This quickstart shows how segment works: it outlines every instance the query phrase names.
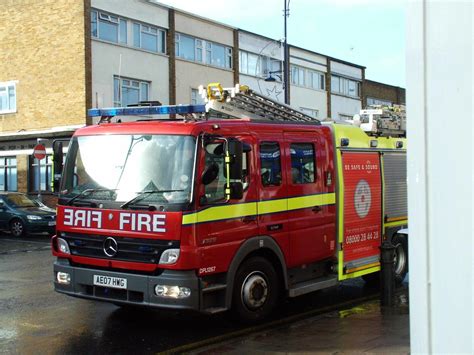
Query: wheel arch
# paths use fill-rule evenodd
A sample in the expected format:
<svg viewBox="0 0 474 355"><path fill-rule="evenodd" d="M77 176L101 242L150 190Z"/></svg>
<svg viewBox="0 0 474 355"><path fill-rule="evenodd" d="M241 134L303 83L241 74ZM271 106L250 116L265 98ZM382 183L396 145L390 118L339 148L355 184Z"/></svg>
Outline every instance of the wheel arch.
<svg viewBox="0 0 474 355"><path fill-rule="evenodd" d="M232 304L232 298L235 275L242 262L252 256L262 256L269 260L275 267L277 274L286 291L288 288L288 279L285 259L282 251L274 239L268 236L258 236L244 242L237 251L232 260L228 269L226 280L227 284L225 306L229 309Z"/></svg>

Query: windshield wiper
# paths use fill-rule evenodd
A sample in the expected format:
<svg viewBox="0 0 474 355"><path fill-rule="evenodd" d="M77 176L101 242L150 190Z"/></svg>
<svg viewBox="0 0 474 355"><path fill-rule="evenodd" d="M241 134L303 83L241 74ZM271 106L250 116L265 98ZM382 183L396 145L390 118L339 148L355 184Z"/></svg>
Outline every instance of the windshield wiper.
<svg viewBox="0 0 474 355"><path fill-rule="evenodd" d="M173 190L147 190L139 192L138 191L138 195L121 205L120 207L125 209L126 208L130 205L142 200L151 194L156 193L162 193L177 192L181 192L185 190L179 190L175 189Z"/></svg>
<svg viewBox="0 0 474 355"><path fill-rule="evenodd" d="M73 202L81 197L84 197L96 192L102 192L104 191L109 192L113 192L117 190L115 189L98 188L94 189L86 189L82 191L78 194L70 199L65 203L68 205L72 205Z"/></svg>

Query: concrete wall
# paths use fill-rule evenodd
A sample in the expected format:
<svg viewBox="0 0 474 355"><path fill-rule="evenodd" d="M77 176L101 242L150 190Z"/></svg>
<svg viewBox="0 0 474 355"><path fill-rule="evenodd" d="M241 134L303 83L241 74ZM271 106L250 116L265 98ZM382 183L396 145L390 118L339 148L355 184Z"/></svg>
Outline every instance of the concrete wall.
<svg viewBox="0 0 474 355"><path fill-rule="evenodd" d="M175 30L178 32L211 41L231 47L233 47L233 30L231 27L212 22L207 19L198 17L176 10L175 15Z"/></svg>
<svg viewBox="0 0 474 355"><path fill-rule="evenodd" d="M190 103L191 99L191 89L196 89L201 85L206 85L212 82L219 82L225 87L230 87L234 86L234 71L229 69L219 68L201 63L197 63L185 60L180 58L176 58L175 71L176 69L176 104L183 104ZM186 13L175 11L175 32L180 33L187 34L195 37L232 47L234 43L234 33L232 28L197 17L192 17Z"/></svg>
<svg viewBox="0 0 474 355"><path fill-rule="evenodd" d="M409 2L407 10L407 88L408 138L409 142L408 157L409 214L410 226L409 248L410 270L410 331L411 353L418 354L430 353L474 354L474 301L473 182L473 45L472 36L474 9L472 2L439 2L425 1Z"/></svg>
<svg viewBox="0 0 474 355"><path fill-rule="evenodd" d="M150 52L133 47L133 21L137 21L166 29L168 28L168 13L166 8L136 0L131 1L125 0L114 1L108 0L92 0L93 8L113 14L120 15L129 20L127 24L128 45L105 42L95 38L92 41L92 74L93 78L92 89L92 106L97 107L113 107L114 84L113 77L118 76L150 82L149 100L158 100L165 104L169 104L169 70L168 55Z"/></svg>
<svg viewBox="0 0 474 355"><path fill-rule="evenodd" d="M168 28L168 17L167 8L159 5L153 4L145 0L91 0L91 6L94 8L99 9L127 18L138 20L149 24Z"/></svg>
<svg viewBox="0 0 474 355"><path fill-rule="evenodd" d="M0 9L0 41L2 45L0 52L0 82L17 80L17 113L0 115L0 132L5 132L45 128L57 126L85 124L86 120L86 110L90 104L90 76L88 64L89 49L87 36L88 16L89 1L63 0L45 0L41 1L21 0L3 0Z"/></svg>
<svg viewBox="0 0 474 355"><path fill-rule="evenodd" d="M239 48L242 50L257 54L281 60L283 60L283 46L280 41L257 35L245 32L239 31L238 37L239 43Z"/></svg>
<svg viewBox="0 0 474 355"><path fill-rule="evenodd" d="M336 95L331 95L331 117L334 119L338 119L340 114L345 115L353 115L359 112L362 107L361 100L349 98L344 96Z"/></svg>

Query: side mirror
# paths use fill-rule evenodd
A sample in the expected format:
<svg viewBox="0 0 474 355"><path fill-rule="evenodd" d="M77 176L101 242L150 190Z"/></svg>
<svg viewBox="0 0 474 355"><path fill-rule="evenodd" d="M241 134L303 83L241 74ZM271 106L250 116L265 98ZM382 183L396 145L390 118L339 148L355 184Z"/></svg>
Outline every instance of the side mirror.
<svg viewBox="0 0 474 355"><path fill-rule="evenodd" d="M216 163L212 163L214 164L209 165L203 173L201 179L202 183L205 185L207 185L214 181L217 177L219 173L219 167Z"/></svg>
<svg viewBox="0 0 474 355"><path fill-rule="evenodd" d="M230 164L229 169L229 174L230 174L229 178L232 180L241 180L243 175L242 168L243 143L236 139L229 139L228 144L228 153L231 161L225 164ZM226 177L226 170L224 173Z"/></svg>
<svg viewBox="0 0 474 355"><path fill-rule="evenodd" d="M53 141L52 148L53 146L53 191L58 191L59 189L62 171L63 169L63 143L60 141Z"/></svg>

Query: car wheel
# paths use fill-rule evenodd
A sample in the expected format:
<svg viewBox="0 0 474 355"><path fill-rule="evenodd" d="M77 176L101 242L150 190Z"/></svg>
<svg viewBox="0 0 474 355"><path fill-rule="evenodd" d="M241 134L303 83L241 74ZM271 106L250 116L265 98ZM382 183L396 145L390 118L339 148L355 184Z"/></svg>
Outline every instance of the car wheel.
<svg viewBox="0 0 474 355"><path fill-rule="evenodd" d="M24 235L25 233L25 226L23 222L19 219L15 219L10 222L10 231L13 237L20 237Z"/></svg>
<svg viewBox="0 0 474 355"><path fill-rule="evenodd" d="M244 322L256 322L261 320L268 316L277 305L279 296L278 281L278 276L272 264L266 259L262 257L252 257L242 263L237 272L234 283L233 296L233 305L232 310L235 317Z"/></svg>

